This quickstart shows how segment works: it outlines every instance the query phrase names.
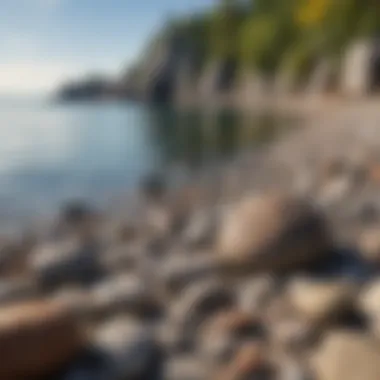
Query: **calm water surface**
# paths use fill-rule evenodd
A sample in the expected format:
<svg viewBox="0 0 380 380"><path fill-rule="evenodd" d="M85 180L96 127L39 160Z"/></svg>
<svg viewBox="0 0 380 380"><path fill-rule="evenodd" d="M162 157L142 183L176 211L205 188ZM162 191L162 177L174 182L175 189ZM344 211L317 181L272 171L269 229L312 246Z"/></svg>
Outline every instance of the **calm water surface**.
<svg viewBox="0 0 380 380"><path fill-rule="evenodd" d="M45 101L0 101L0 217L10 222L15 219L49 211L65 200L80 197L103 203L124 192L135 188L141 178L154 171L170 172L176 167L180 172L195 171L212 163L230 159L245 149L251 148L271 139L284 129L286 122L268 117L249 117L230 111L201 113L194 111L177 111L166 108L149 107L125 103L101 103L66 105L49 104Z"/></svg>

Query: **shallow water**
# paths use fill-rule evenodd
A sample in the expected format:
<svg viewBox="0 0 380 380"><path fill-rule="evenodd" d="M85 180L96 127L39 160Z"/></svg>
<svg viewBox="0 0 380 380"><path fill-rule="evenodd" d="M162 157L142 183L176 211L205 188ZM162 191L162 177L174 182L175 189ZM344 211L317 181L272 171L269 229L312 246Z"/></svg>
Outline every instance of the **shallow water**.
<svg viewBox="0 0 380 380"><path fill-rule="evenodd" d="M133 190L142 178L153 171L174 172L174 168L185 176L210 164L227 161L241 152L272 139L288 127L288 120L265 116L255 117L243 115L232 111L214 112L182 111L159 107L151 107L122 102L69 104L52 104L43 100L6 101L2 98L0 105L0 218L10 223L17 218L46 213L52 210L63 201L72 198L83 198L104 203L126 191Z"/></svg>

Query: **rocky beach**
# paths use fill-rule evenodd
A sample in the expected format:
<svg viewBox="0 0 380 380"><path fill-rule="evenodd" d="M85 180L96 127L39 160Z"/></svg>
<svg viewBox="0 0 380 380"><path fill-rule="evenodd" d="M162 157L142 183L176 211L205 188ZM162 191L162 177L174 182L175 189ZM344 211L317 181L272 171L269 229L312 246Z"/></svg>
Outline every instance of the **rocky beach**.
<svg viewBox="0 0 380 380"><path fill-rule="evenodd" d="M258 379L263 380L378 380L380 376L380 276L380 157L379 112L376 100L325 108L304 118L301 127L221 168L217 175L208 172L181 188L167 188L165 178L153 177L142 182L133 204L120 205L117 216L112 212L101 212L85 202L69 202L60 209L55 221L47 226L32 225L25 233L1 239L0 329L0 379L121 380L220 380Z"/></svg>

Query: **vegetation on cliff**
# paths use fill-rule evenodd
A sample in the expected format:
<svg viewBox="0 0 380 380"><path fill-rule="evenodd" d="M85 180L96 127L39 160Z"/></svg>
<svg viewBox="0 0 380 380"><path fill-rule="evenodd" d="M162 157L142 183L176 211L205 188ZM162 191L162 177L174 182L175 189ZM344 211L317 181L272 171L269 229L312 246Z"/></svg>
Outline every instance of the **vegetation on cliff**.
<svg viewBox="0 0 380 380"><path fill-rule="evenodd" d="M176 34L192 42L201 54L202 64L206 64L211 59L233 59L240 68L249 68L266 74L281 70L292 70L302 75L321 55L338 61L347 44L355 38L374 36L380 31L380 4L375 0L251 0L246 1L232 0L221 0L216 7L206 12L197 14L189 18L176 20L166 26L163 35Z"/></svg>
<svg viewBox="0 0 380 380"><path fill-rule="evenodd" d="M221 62L231 69L233 74L225 74L228 78L244 72L254 72L270 78L279 72L296 84L303 84L320 62L328 61L334 73L338 73L341 66L341 59L349 44L356 39L361 38L376 37L380 31L380 4L376 0L220 0L210 9L189 16L168 21L147 45L134 65L114 84L92 81L66 86L61 93L61 98L88 98L89 93L95 97L112 95L140 99L171 99L175 90L178 74L186 61L191 68L191 81L196 82L200 74L209 62Z"/></svg>

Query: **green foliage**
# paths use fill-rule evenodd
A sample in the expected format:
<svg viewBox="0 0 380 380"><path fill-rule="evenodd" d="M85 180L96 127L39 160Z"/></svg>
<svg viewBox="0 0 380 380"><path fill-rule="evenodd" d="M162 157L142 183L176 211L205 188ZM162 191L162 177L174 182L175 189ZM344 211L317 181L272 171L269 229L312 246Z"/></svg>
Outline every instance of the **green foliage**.
<svg viewBox="0 0 380 380"><path fill-rule="evenodd" d="M274 23L270 16L265 16L248 19L242 28L240 38L240 55L243 62L248 65L256 68L261 71L271 71L274 66L275 57L274 56L276 53L272 47L275 46L277 33L274 27Z"/></svg>
<svg viewBox="0 0 380 380"><path fill-rule="evenodd" d="M380 31L380 3L376 0L220 0L217 6L210 10L185 19L174 20L165 30L165 35L179 35L196 49L200 60L203 64L210 59L233 59L242 66L248 66L265 73L272 73L279 68L285 68L301 77L306 74L315 61L322 57L338 59L346 46L357 37L365 37L378 35Z"/></svg>
<svg viewBox="0 0 380 380"><path fill-rule="evenodd" d="M296 44L295 44L288 50L284 56L282 64L281 69L285 75L293 79L297 83L301 82L308 77L315 64L317 59L317 55L315 49L312 45L306 42L302 41Z"/></svg>

